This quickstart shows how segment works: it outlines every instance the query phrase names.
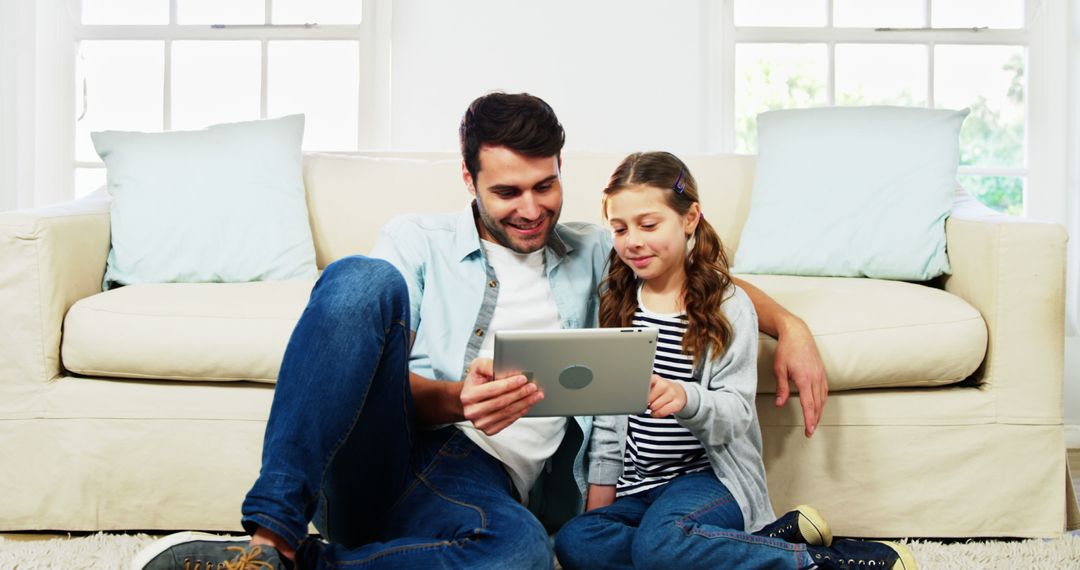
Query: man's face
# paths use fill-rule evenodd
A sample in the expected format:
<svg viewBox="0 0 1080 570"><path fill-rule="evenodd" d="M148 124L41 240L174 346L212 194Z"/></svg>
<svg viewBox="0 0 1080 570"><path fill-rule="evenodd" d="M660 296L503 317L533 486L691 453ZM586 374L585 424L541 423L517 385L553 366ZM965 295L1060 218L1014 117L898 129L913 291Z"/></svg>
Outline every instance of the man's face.
<svg viewBox="0 0 1080 570"><path fill-rule="evenodd" d="M530 253L542 248L553 231L561 211L562 201L561 174L557 156L536 158L523 155L506 147L484 145L479 152L479 170L475 181L463 166L463 177L471 193L476 197L480 221L478 228L481 238L497 243L520 253Z"/></svg>

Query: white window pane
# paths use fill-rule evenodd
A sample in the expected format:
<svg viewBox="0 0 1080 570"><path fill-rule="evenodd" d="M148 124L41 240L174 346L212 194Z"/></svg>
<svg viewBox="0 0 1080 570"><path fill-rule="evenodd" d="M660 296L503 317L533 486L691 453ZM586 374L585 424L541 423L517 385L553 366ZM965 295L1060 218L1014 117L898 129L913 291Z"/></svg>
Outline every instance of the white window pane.
<svg viewBox="0 0 1080 570"><path fill-rule="evenodd" d="M275 41L268 44L268 115L273 116L300 113L306 114L304 141L304 148L310 150L356 150L358 138L359 44L355 41Z"/></svg>
<svg viewBox="0 0 1080 570"><path fill-rule="evenodd" d="M757 147L756 116L765 110L816 106L827 104L827 53L825 44L739 44L736 48L736 84L735 88L736 148L738 152L756 152Z"/></svg>
<svg viewBox="0 0 1080 570"><path fill-rule="evenodd" d="M955 109L970 107L971 111L961 130L961 164L983 166L1022 167L1026 164L1025 151L1025 102L1026 84L1025 73L1026 61L1024 48L1019 46L938 45L935 49L935 106Z"/></svg>
<svg viewBox="0 0 1080 570"><path fill-rule="evenodd" d="M161 25L169 23L169 0L82 0L82 23L86 25Z"/></svg>
<svg viewBox="0 0 1080 570"><path fill-rule="evenodd" d="M95 161L99 158L93 148L89 132L104 130L126 130L157 131L163 128L164 45L162 41L110 41L81 41L77 63L77 77L85 78L86 92L85 114L76 126L76 161ZM82 80L76 84L76 102L82 102Z"/></svg>
<svg viewBox="0 0 1080 570"><path fill-rule="evenodd" d="M265 5L264 0L230 0L223 2L219 0L177 0L177 20L179 24L260 24L265 23Z"/></svg>
<svg viewBox="0 0 1080 570"><path fill-rule="evenodd" d="M289 24L312 23L327 25L356 24L361 23L362 5L362 0L273 0L272 9L272 22L276 24Z"/></svg>
<svg viewBox="0 0 1080 570"><path fill-rule="evenodd" d="M260 111L261 49L259 41L175 41L172 46L172 129L187 130L201 128L212 124L257 119Z"/></svg>
<svg viewBox="0 0 1080 570"><path fill-rule="evenodd" d="M106 184L106 168L75 168L75 198L81 198L95 191Z"/></svg>
<svg viewBox="0 0 1080 570"><path fill-rule="evenodd" d="M734 25L739 26L767 26L790 27L823 26L827 23L827 8L824 0L736 0L734 8Z"/></svg>
<svg viewBox="0 0 1080 570"><path fill-rule="evenodd" d="M921 27L926 25L926 0L834 0L834 25L840 27L857 27L864 28L887 27Z"/></svg>
<svg viewBox="0 0 1080 570"><path fill-rule="evenodd" d="M1022 28L1024 24L1024 0L933 0L931 24L935 27L980 27L984 26L992 28Z"/></svg>
<svg viewBox="0 0 1080 570"><path fill-rule="evenodd" d="M1021 177L966 175L958 175L958 182L965 190L990 208L1009 215L1024 216L1024 188L1026 179Z"/></svg>
<svg viewBox="0 0 1080 570"><path fill-rule="evenodd" d="M879 105L926 106L928 93L927 78L927 47L918 45L892 45L840 44L836 47L836 103L842 105Z"/></svg>

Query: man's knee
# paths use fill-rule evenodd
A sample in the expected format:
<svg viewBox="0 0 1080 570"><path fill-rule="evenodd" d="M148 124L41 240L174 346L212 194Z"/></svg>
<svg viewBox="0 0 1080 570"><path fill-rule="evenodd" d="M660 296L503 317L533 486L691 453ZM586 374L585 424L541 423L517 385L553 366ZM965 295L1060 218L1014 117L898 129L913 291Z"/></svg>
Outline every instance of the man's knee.
<svg viewBox="0 0 1080 570"><path fill-rule="evenodd" d="M404 279L396 267L385 260L357 255L339 259L326 267L316 286L320 299L327 304L327 309L339 315L370 316L373 310L386 309L396 312L408 306L408 290Z"/></svg>
<svg viewBox="0 0 1080 570"><path fill-rule="evenodd" d="M492 563L489 567L502 569L517 568L537 568L550 569L553 565L551 544L548 535L541 524L529 515L530 520L520 519L520 524L512 525L518 528L506 528L500 533L501 537L490 543L483 549L484 557L489 559Z"/></svg>

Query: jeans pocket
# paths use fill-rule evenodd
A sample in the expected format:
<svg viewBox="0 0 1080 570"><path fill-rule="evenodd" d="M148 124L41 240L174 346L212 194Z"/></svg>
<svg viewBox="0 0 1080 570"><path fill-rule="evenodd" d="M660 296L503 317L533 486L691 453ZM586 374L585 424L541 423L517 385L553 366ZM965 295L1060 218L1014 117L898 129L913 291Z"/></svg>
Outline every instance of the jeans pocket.
<svg viewBox="0 0 1080 570"><path fill-rule="evenodd" d="M456 429L456 433L449 437L438 450L437 455L440 457L452 459L463 459L471 455L473 451L477 449L476 444L471 441L462 431Z"/></svg>

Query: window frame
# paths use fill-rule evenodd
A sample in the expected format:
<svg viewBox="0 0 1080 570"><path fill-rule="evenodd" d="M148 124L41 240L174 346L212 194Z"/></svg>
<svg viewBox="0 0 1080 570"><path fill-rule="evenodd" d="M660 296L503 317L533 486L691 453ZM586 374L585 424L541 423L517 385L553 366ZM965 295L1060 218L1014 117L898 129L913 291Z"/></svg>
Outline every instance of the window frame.
<svg viewBox="0 0 1080 570"><path fill-rule="evenodd" d="M163 111L162 130L171 130L171 83L172 43L176 41L224 41L237 40L260 41L261 54L259 118L267 118L268 84L268 41L321 41L344 40L357 42L359 54L357 133L357 149L387 149L391 141L390 118L390 28L392 0L362 0L361 23L354 25L289 24L271 24L273 0L264 0L264 23L215 26L207 24L177 24L178 0L169 0L169 23L157 25L116 25L82 24L82 0L66 0L74 14L72 30L73 47L70 71L74 77L74 56L81 41L109 40L151 40L164 42ZM82 104L79 96L73 95L75 112L65 134L71 142L71 176L79 169L102 169L105 165L100 161L80 161L74 156L76 120Z"/></svg>
<svg viewBox="0 0 1080 570"><path fill-rule="evenodd" d="M1025 20L1023 29L1004 29L930 28L931 0L925 0L924 28L868 28L834 27L834 0L824 0L828 18L823 26L807 27L736 27L734 20L735 0L724 0L715 7L710 19L717 28L711 50L718 54L718 77L713 83L719 94L712 132L709 149L732 154L736 149L735 68L735 51L738 44L771 43L800 44L825 44L827 54L826 105L835 105L836 69L836 44L870 44L919 45L927 47L927 107L934 108L934 48L938 45L982 45L1022 46L1027 54L1025 102L1025 165L1020 167L959 166L959 175L1020 177L1024 179L1023 216L1057 220L1061 210L1054 214L1054 206L1059 200L1054 191L1030 190L1045 188L1063 188L1064 180L1054 175L1054 164L1044 157L1053 156L1053 140L1063 149L1067 133L1064 122L1051 122L1052 106L1042 104L1053 89L1064 92L1063 79L1054 80L1053 74L1044 72L1055 45L1047 37L1052 27L1053 11L1034 0L1025 0ZM1057 108L1064 109L1064 101L1060 101Z"/></svg>

